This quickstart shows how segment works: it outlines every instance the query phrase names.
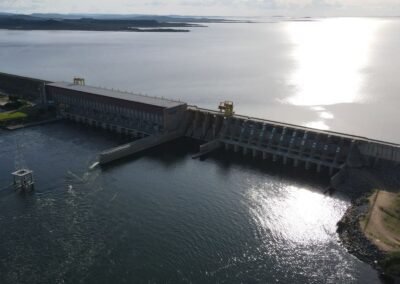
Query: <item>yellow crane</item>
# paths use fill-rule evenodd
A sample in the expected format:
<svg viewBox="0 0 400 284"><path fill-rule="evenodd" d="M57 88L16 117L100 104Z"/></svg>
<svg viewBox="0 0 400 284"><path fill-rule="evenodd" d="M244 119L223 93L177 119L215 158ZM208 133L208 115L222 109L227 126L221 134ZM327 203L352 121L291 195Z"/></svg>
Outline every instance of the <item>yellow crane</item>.
<svg viewBox="0 0 400 284"><path fill-rule="evenodd" d="M221 112L223 112L226 117L233 116L234 114L234 110L233 112L234 106L232 101L224 101L220 103L219 107L218 107Z"/></svg>

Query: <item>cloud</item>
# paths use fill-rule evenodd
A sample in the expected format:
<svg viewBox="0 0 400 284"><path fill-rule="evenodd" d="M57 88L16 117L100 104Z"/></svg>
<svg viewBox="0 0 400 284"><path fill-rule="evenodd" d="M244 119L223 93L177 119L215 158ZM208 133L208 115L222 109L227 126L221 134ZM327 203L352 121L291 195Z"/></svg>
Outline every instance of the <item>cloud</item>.
<svg viewBox="0 0 400 284"><path fill-rule="evenodd" d="M325 14L364 15L400 15L400 0L56 0L0 0L0 11L7 12L17 12L21 13L42 12L77 13L77 12L106 13L136 13L210 15L265 15L281 13L282 14L306 14L325 15Z"/></svg>

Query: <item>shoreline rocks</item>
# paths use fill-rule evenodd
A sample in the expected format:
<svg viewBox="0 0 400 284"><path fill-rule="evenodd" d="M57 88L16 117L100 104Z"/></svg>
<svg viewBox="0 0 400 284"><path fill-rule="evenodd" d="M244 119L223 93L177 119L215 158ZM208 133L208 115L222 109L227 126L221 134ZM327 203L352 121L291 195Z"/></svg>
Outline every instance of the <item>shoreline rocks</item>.
<svg viewBox="0 0 400 284"><path fill-rule="evenodd" d="M360 225L360 219L367 214L369 206L368 200L365 196L356 200L347 210L342 218L337 224L337 232L341 242L349 252L362 261L367 263L374 267L378 272L383 273L383 271L379 264L384 259L386 255L366 237Z"/></svg>
<svg viewBox="0 0 400 284"><path fill-rule="evenodd" d="M383 283L398 284L400 283L400 279L391 275L386 274L382 266L382 263L388 254L381 250L366 237L360 225L360 220L367 214L369 207L368 194L352 202L352 204L346 211L343 217L337 224L337 232L341 243L347 250L351 254L372 267L377 271Z"/></svg>

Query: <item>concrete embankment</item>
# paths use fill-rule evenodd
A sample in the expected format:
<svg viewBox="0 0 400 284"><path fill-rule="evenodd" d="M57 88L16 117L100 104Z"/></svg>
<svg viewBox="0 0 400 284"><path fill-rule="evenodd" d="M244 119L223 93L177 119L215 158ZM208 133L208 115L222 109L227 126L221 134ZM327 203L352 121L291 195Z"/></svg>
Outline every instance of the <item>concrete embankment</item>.
<svg viewBox="0 0 400 284"><path fill-rule="evenodd" d="M62 119L60 118L55 118L51 119L40 121L28 123L13 125L4 127L6 128L4 129L11 130L18 130L18 129L31 127L38 126L46 124L48 124L60 121Z"/></svg>
<svg viewBox="0 0 400 284"><path fill-rule="evenodd" d="M100 153L99 157L99 161L100 165L104 165L140 152L154 147L164 143L166 143L176 139L182 137L182 133L178 131L174 132L168 133L167 134L155 135L149 136L115 148Z"/></svg>

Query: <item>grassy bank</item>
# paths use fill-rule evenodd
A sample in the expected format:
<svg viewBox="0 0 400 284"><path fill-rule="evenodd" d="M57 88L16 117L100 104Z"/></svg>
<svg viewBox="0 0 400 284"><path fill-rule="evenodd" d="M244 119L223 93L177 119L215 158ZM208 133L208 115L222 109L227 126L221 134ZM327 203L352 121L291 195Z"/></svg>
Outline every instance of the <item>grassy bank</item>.
<svg viewBox="0 0 400 284"><path fill-rule="evenodd" d="M31 113L32 105L30 102L23 100L11 97L6 97L8 102L3 108L4 112L0 113L0 126L6 126L12 124L20 123L25 121L31 117Z"/></svg>
<svg viewBox="0 0 400 284"><path fill-rule="evenodd" d="M10 96L4 98L8 100L8 103L1 108L5 111L0 114L0 126L5 127L27 123L45 119L55 115L47 109L37 105L35 105L28 101L18 98L14 96Z"/></svg>
<svg viewBox="0 0 400 284"><path fill-rule="evenodd" d="M386 252L387 256L381 264L385 272L391 275L396 275L400 276L400 193L395 193L377 190L369 197L369 209L367 214L360 221L360 225L366 237L378 247L382 251Z"/></svg>
<svg viewBox="0 0 400 284"><path fill-rule="evenodd" d="M19 111L12 111L8 112L0 113L0 123L6 123L12 121L25 119L28 116L24 113Z"/></svg>
<svg viewBox="0 0 400 284"><path fill-rule="evenodd" d="M400 277L400 251L396 252L395 252L388 254L388 255L382 263L382 266L384 270L387 274L395 276Z"/></svg>

